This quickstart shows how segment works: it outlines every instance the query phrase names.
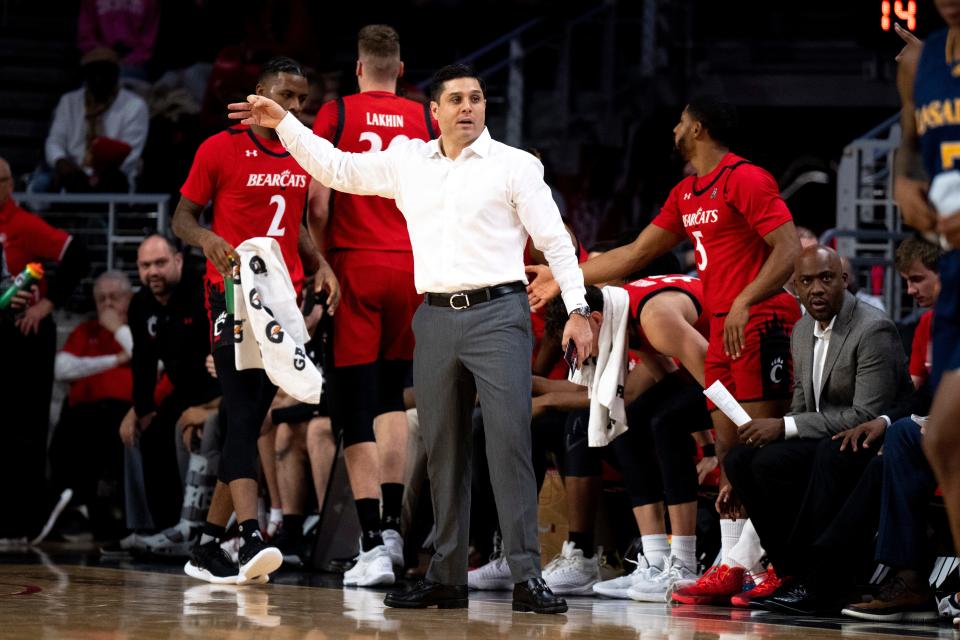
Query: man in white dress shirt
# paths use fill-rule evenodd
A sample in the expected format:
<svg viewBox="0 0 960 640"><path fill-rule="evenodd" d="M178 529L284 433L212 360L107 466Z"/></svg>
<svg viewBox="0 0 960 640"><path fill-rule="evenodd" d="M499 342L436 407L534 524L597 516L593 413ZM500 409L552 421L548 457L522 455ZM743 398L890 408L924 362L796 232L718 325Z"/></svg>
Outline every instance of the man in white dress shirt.
<svg viewBox="0 0 960 640"><path fill-rule="evenodd" d="M523 258L526 236L544 253L557 280L570 317L564 330L563 345L573 340L581 362L591 355L592 341L582 277L573 246L543 177L543 166L532 155L493 140L485 127L485 95L482 83L470 67L455 64L437 71L431 87L431 111L441 127L438 140L399 142L378 153L344 153L317 136L272 101L261 96L249 96L246 103L230 104L231 118L276 129L285 147L314 178L336 191L393 198L406 219L414 256L416 289L426 295L412 322L417 341L414 357L414 376L437 529L436 550L425 579L406 593L388 594L387 606L459 608L467 606L467 567L471 471L471 413L478 394L487 434L487 454L506 552L514 582L513 610L560 614L568 609L565 601L553 595L540 576L536 485L532 467L530 431L531 394L530 355L532 347Z"/></svg>

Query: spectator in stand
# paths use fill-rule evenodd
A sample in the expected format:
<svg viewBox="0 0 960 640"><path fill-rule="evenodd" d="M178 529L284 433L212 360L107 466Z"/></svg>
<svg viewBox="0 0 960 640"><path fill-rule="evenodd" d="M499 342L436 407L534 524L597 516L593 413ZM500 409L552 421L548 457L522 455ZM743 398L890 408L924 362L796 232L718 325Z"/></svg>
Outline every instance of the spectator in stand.
<svg viewBox="0 0 960 640"><path fill-rule="evenodd" d="M149 127L149 115L146 103L138 95L119 86L118 56L112 49L96 48L84 54L81 61L85 86L62 95L55 110L52 125L45 144L46 163L53 173L41 172L33 178L29 189L34 192L64 190L72 192L126 192L133 188Z"/></svg>
<svg viewBox="0 0 960 640"><path fill-rule="evenodd" d="M895 259L896 268L907 284L907 293L914 298L918 306L929 309L922 314L915 330L912 346L910 362L910 374L915 386L919 391L929 381L932 364L932 346L930 339L933 314L932 308L939 296L941 287L939 272L939 262L942 252L938 247L929 242L916 238L911 238L903 242L897 249Z"/></svg>
<svg viewBox="0 0 960 640"><path fill-rule="evenodd" d="M846 289L858 299L873 307L885 313L886 309L882 299L878 296L870 294L860 288L857 278L857 273L853 268L851 261L845 256L841 256L843 272L846 278Z"/></svg>
<svg viewBox="0 0 960 640"><path fill-rule="evenodd" d="M152 57L159 25L160 0L114 0L107 2L103 0L81 0L78 22L77 47L84 54L99 48L108 48L118 52L121 76L146 81L146 65Z"/></svg>
<svg viewBox="0 0 960 640"><path fill-rule="evenodd" d="M0 488L11 517L0 519L0 538L36 537L45 527L42 519L50 512L45 493L46 450L56 345L56 328L52 314L54 309L63 305L90 267L82 245L66 232L51 226L37 216L24 210L12 199L13 181L9 164L0 157L0 241L3 245L3 271L16 276L31 262L58 262L57 273L17 297L16 308L0 314L0 338L5 366L0 367L0 401L5 407L16 407L16 418L10 416L17 428L6 429L4 458L0 466Z"/></svg>
<svg viewBox="0 0 960 640"><path fill-rule="evenodd" d="M190 407L206 405L220 395L219 383L207 372L206 361L209 351L210 329L201 279L183 272L183 256L167 237L152 234L138 248L137 265L143 286L130 303L129 320L134 342L132 361L134 408L137 418L134 424L121 432L121 437L129 447L138 433L143 462L146 493L153 521L158 529L177 523L182 503L182 487L176 458L175 441L181 435L173 430L184 411ZM158 405L153 401L160 361L175 390Z"/></svg>
<svg viewBox="0 0 960 640"><path fill-rule="evenodd" d="M72 488L74 505L86 507L92 532L99 539L110 532L110 497L115 498L122 478L123 450L116 430L132 403L132 375L129 365L133 349L133 338L127 322L127 311L132 295L131 282L123 272L108 271L98 277L92 289L98 317L79 325L73 330L55 360L55 379L69 384L68 398L52 440L50 453L53 487L59 489ZM113 489L112 496L105 496L97 489L101 482Z"/></svg>

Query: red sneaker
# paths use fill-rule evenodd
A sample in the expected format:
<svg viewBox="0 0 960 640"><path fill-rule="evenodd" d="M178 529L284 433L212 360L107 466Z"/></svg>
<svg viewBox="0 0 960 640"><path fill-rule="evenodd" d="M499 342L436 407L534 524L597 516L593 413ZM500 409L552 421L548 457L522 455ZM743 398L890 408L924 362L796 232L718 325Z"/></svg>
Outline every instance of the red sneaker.
<svg viewBox="0 0 960 640"><path fill-rule="evenodd" d="M776 574L773 566L770 565L766 573L766 578L758 585L752 589L733 596L731 598L731 604L736 607L749 607L751 601L760 598L765 598L770 596L782 585L782 581Z"/></svg>
<svg viewBox="0 0 960 640"><path fill-rule="evenodd" d="M722 565L710 568L695 584L679 589L671 595L674 602L685 604L727 604L732 596L742 593L744 580L744 569L740 567L730 567L726 565Z"/></svg>

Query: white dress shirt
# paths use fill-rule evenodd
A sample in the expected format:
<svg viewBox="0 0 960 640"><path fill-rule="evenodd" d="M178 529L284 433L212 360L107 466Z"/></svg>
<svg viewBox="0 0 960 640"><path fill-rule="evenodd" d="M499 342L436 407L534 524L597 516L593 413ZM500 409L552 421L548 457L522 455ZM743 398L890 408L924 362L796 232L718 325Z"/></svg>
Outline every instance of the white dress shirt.
<svg viewBox="0 0 960 640"><path fill-rule="evenodd" d="M819 401L822 385L822 378L826 355L828 350L834 324L837 316L834 316L827 327L822 329L819 321L814 321L813 333L815 342L814 347L812 369L812 382L816 411L819 412ZM787 415L784 419L784 433L785 439L795 438L799 435L794 418ZM795 384L802 384L802 381L795 381Z"/></svg>
<svg viewBox="0 0 960 640"><path fill-rule="evenodd" d="M131 179L135 176L145 144L149 127L149 110L144 100L135 93L121 88L114 101L102 116L102 135L125 142L132 147L120 169ZM45 145L45 158L51 169L60 158L67 158L79 165L83 163L87 149L87 125L85 115L86 111L84 93L84 88L63 94L55 108L53 120Z"/></svg>
<svg viewBox="0 0 960 640"><path fill-rule="evenodd" d="M528 235L545 255L561 291L567 310L585 304L583 279L572 243L544 178L542 164L530 154L493 140L486 130L453 161L441 152L439 141L412 140L396 142L383 152L349 153L336 149L329 141L317 136L288 113L276 128L281 141L298 163L322 184L336 190L359 195L374 195L394 199L406 220L414 256L415 284L418 292L452 293L515 281L526 281L522 256Z"/></svg>

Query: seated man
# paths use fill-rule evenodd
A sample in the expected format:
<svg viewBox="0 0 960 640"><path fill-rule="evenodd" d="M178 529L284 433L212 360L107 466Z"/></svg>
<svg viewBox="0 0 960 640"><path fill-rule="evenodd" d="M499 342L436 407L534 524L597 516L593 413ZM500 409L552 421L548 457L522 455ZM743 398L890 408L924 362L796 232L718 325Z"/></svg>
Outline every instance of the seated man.
<svg viewBox="0 0 960 640"><path fill-rule="evenodd" d="M53 437L50 451L53 486L58 490L73 488L73 505L87 507L94 536L101 538L110 524L109 505L98 485L103 482L117 494L122 476L122 447L116 431L124 415L132 404L132 376L129 364L133 348L132 334L127 323L127 310L132 294L131 285L125 273L110 270L100 275L94 283L93 292L97 315L95 319L80 324L71 333L55 360L55 380L70 383L67 402Z"/></svg>
<svg viewBox="0 0 960 640"><path fill-rule="evenodd" d="M75 192L127 192L134 182L148 133L149 113L146 103L138 95L119 86L119 59L114 51L104 48L96 48L84 54L80 62L84 78L84 87L62 95L54 112L53 120L45 145L45 160L54 175L41 174L30 184L30 191L65 190Z"/></svg>
<svg viewBox="0 0 960 640"><path fill-rule="evenodd" d="M885 423L873 421L833 437L846 439L841 448L871 447L878 438L883 437L883 455L874 458L839 515L817 540L813 576L816 590L836 589L836 565L842 561L850 568L866 541L878 533L874 552L870 558L891 568L877 595L870 601L853 603L843 609L843 615L874 621L920 621L936 618L933 595L927 580L933 561L927 541L927 507L936 487L936 480L922 449L923 427L910 417L902 417L886 429ZM921 307L933 307L940 293L938 265L941 252L937 246L920 239L907 239L896 250L896 267L907 286L907 291ZM917 390L910 412L925 415L929 410L932 391L928 387L931 343L930 334L931 311L926 311L914 333L910 363L911 378Z"/></svg>
<svg viewBox="0 0 960 640"><path fill-rule="evenodd" d="M804 587L803 578L810 565L812 544L837 514L875 452L875 447L846 453L831 436L877 418L893 408L907 406L913 389L907 372L906 359L894 324L888 317L845 291L846 280L839 255L824 246L804 248L796 262L795 286L807 313L795 326L791 340L795 386L791 413L780 419L756 419L738 428L740 443L729 452L723 464L733 486L750 515L766 551L786 584L764 604L769 608L792 613L808 613L837 610L836 603L824 601ZM798 578L801 584L791 587L789 577Z"/></svg>

